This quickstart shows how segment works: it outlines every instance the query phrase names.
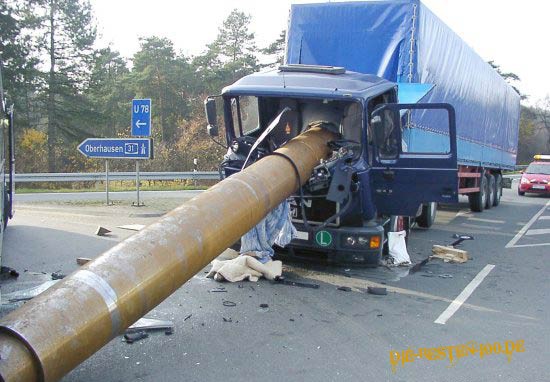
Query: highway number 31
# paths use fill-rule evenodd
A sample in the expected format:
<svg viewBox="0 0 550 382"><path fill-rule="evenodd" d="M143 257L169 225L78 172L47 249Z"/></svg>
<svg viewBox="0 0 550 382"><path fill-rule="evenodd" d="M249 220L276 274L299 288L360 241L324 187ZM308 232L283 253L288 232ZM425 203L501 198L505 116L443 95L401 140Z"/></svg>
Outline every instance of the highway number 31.
<svg viewBox="0 0 550 382"><path fill-rule="evenodd" d="M332 236L329 232L325 231L320 231L316 233L315 238L316 243L320 246L325 247L330 246L332 242Z"/></svg>

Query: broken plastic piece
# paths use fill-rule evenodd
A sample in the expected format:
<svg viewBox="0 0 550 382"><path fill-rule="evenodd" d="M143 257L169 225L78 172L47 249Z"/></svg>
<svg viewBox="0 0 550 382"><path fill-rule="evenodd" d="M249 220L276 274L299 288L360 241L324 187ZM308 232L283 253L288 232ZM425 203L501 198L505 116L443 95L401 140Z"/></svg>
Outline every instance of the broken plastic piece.
<svg viewBox="0 0 550 382"><path fill-rule="evenodd" d="M337 289L341 291L343 291L347 292L351 291L351 288L347 286L339 286Z"/></svg>
<svg viewBox="0 0 550 382"><path fill-rule="evenodd" d="M236 305L236 303L228 300L223 300L223 306L230 307L235 307Z"/></svg>
<svg viewBox="0 0 550 382"><path fill-rule="evenodd" d="M370 285L367 289L367 291L369 294L378 295L387 295L387 289L382 287L370 287Z"/></svg>
<svg viewBox="0 0 550 382"><path fill-rule="evenodd" d="M98 226L98 227L95 233L98 236L105 236L107 235L112 232L106 228L102 227L103 226Z"/></svg>
<svg viewBox="0 0 550 382"><path fill-rule="evenodd" d="M125 333L124 335L124 338L127 343L132 343L139 340L146 338L149 336L147 332L143 331L138 331L136 332Z"/></svg>

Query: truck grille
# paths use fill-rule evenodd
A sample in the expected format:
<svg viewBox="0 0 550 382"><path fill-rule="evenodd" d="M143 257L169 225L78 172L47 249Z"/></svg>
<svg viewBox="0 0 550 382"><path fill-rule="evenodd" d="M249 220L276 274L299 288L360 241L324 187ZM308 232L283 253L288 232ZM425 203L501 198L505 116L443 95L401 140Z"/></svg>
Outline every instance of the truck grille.
<svg viewBox="0 0 550 382"><path fill-rule="evenodd" d="M305 212L309 223L313 225L323 223L328 219L339 211L340 207L339 203L332 202L327 200L323 197L315 197L313 198L305 198ZM300 197L293 197L291 204L291 211L292 221L296 223L303 223L303 219L300 206ZM340 219L338 218L328 226L340 226Z"/></svg>

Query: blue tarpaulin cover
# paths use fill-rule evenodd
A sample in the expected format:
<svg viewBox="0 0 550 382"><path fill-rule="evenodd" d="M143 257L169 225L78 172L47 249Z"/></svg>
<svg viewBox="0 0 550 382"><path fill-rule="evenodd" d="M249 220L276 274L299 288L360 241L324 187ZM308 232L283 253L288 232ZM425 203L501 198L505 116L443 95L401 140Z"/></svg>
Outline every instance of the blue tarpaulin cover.
<svg viewBox="0 0 550 382"><path fill-rule="evenodd" d="M452 104L456 111L459 163L508 168L514 167L516 160L520 106L519 96L510 85L432 12L418 0L393 0L388 1L338 2L332 3L292 5L287 38L287 63L342 66L351 71L377 75L393 82L429 84L436 85L420 101L429 103L444 102ZM415 152L434 151L434 146L440 145L445 136L441 114L415 113L414 129L408 133L408 149Z"/></svg>

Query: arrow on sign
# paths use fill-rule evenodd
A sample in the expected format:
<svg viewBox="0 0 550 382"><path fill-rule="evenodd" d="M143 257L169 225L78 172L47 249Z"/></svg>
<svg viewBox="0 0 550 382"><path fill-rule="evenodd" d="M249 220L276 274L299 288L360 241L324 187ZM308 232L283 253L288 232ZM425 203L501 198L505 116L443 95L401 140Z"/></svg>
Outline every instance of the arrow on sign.
<svg viewBox="0 0 550 382"><path fill-rule="evenodd" d="M146 126L147 124L146 122L142 122L139 120L137 120L135 125L136 125L137 128L141 128L142 126Z"/></svg>

